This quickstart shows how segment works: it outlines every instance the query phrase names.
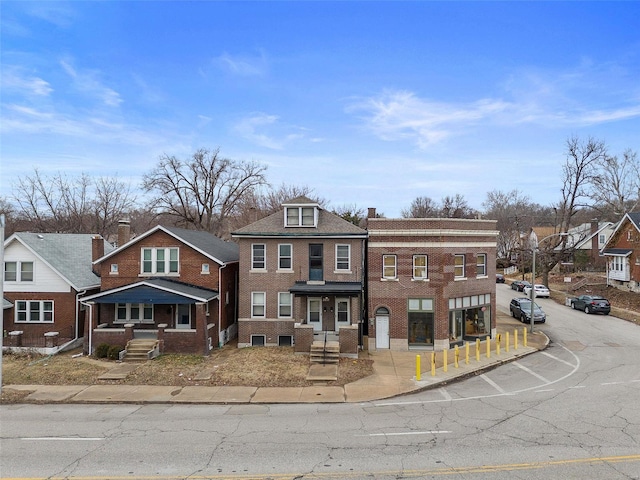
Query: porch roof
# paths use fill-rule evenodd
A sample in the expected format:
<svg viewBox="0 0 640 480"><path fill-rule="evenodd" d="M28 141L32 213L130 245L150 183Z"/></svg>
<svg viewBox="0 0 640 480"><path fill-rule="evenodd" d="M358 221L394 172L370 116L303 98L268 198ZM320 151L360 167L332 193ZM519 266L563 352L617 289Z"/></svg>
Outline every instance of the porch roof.
<svg viewBox="0 0 640 480"><path fill-rule="evenodd" d="M161 278L151 279L110 290L86 297L81 300L97 303L136 303L159 304L182 304L205 303L218 297L218 292L192 285Z"/></svg>
<svg viewBox="0 0 640 480"><path fill-rule="evenodd" d="M296 282L289 290L290 293L308 295L339 295L356 296L360 294L362 290L362 286L361 282L327 282L320 284L301 282Z"/></svg>
<svg viewBox="0 0 640 480"><path fill-rule="evenodd" d="M610 248L602 250L604 255L615 256L623 256L625 257L630 255L633 251L632 249L618 248Z"/></svg>

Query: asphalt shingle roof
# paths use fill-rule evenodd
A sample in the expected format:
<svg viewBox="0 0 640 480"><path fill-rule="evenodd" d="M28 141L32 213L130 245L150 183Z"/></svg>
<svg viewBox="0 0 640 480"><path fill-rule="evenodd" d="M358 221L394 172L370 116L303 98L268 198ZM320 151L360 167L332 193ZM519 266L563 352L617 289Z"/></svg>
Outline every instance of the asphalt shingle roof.
<svg viewBox="0 0 640 480"><path fill-rule="evenodd" d="M92 240L95 234L70 234L17 232L13 236L31 250L52 268L68 281L77 291L100 285L100 278L92 272ZM112 245L103 240L105 255L115 249Z"/></svg>

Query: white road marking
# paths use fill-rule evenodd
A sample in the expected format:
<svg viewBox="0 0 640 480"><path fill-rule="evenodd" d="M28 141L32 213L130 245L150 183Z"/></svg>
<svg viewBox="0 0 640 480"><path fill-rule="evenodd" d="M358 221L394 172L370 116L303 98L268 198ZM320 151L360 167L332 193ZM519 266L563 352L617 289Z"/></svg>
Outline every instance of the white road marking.
<svg viewBox="0 0 640 480"><path fill-rule="evenodd" d="M546 384L550 383L550 381L541 375L538 374L527 367L521 364L517 361L513 361L512 364L523 370L533 376L539 379L545 383Z"/></svg>
<svg viewBox="0 0 640 480"><path fill-rule="evenodd" d="M538 352L559 362L563 363L573 368L574 368L577 366L567 361L557 357L547 352L543 351L542 352Z"/></svg>
<svg viewBox="0 0 640 480"><path fill-rule="evenodd" d="M446 400L452 400L452 399L451 395L447 392L445 388L440 388L439 391L443 396L445 399Z"/></svg>
<svg viewBox="0 0 640 480"><path fill-rule="evenodd" d="M486 376L485 374L481 374L480 377L481 378L487 382L488 384L492 386L502 394L504 394L508 393L497 384Z"/></svg>
<svg viewBox="0 0 640 480"><path fill-rule="evenodd" d="M384 433L379 433L364 435L355 435L360 437L365 436L371 437L380 436L393 436L416 435L440 434L452 433L451 431L412 431L408 432Z"/></svg>
<svg viewBox="0 0 640 480"><path fill-rule="evenodd" d="M25 437L20 440L31 441L101 441L105 438L96 437Z"/></svg>

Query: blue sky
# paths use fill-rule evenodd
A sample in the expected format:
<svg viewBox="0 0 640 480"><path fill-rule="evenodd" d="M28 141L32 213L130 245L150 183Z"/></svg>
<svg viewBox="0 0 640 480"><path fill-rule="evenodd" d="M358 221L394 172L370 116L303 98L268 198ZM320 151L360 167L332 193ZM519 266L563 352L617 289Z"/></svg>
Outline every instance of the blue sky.
<svg viewBox="0 0 640 480"><path fill-rule="evenodd" d="M472 207L480 209L488 191L516 189L544 206L559 200L565 140L573 135L603 139L615 155L629 148L640 153L640 2L333 2L83 1L59 2L1 1L1 23L1 50L0 195L9 196L17 179L38 169L45 174L116 176L136 186L164 153L185 159L198 148L219 148L221 155L238 160L252 160L268 165L267 178L274 185L307 185L333 206L352 204L396 216L419 195L439 201L445 195L463 194Z"/></svg>

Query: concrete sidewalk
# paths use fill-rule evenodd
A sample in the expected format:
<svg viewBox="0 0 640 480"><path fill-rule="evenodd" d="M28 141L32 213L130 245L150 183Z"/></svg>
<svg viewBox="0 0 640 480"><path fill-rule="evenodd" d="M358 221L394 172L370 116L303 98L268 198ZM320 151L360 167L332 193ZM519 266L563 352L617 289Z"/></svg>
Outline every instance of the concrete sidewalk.
<svg viewBox="0 0 640 480"><path fill-rule="evenodd" d="M482 342L479 362L475 355L475 346L471 345L469 363L465 363L464 349L460 349L459 367L455 368L450 352L447 371L440 365L432 377L430 367L431 351L415 351L403 352L383 350L362 353L361 357L373 360L374 374L343 386L275 387L191 386L180 387L170 386L93 385L62 386L44 385L7 385L2 390L26 391L30 393L24 399L24 403L130 403L139 404L156 403L201 404L324 403L364 402L384 399L435 387L508 362L546 348L549 339L542 332L536 331L533 335L529 334L526 348L522 343L522 331L527 327L504 314L498 313L498 332L502 338L500 353L496 352L494 339L492 343L490 358L486 354L486 343ZM516 350L513 345L513 333L516 328L518 332L520 344ZM420 354L421 371L420 380L416 378L416 363ZM511 335L509 352L505 347L506 332ZM113 375L126 373L109 371ZM440 360L443 352L438 352Z"/></svg>

